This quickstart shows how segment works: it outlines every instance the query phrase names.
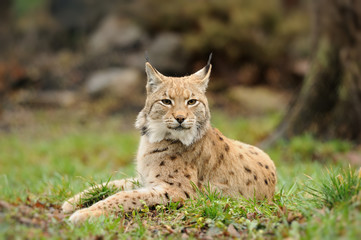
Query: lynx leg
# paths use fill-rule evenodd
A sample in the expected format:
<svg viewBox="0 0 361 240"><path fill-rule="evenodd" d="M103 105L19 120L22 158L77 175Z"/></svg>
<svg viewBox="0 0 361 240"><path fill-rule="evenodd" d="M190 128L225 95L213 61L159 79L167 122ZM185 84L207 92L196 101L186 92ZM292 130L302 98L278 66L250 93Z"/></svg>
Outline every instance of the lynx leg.
<svg viewBox="0 0 361 240"><path fill-rule="evenodd" d="M92 187L82 192L77 194L63 203L62 207L62 211L65 213L69 213L75 211L77 208L77 204L84 195L89 192L92 188ZM108 186L112 187L116 187L124 191L133 189L137 187L134 183L138 180L134 178L130 178L128 179L124 179L112 181L108 182L108 185ZM107 183L103 183L96 186L96 187L100 187L106 185Z"/></svg>
<svg viewBox="0 0 361 240"><path fill-rule="evenodd" d="M177 193L179 190L169 188L161 186L149 188L144 188L136 190L128 191L123 191L113 195L91 206L91 207L79 210L72 214L69 220L75 224L83 222L89 219L98 217L102 215L116 214L122 212L122 208L125 212L129 212L133 210L140 209L144 203L149 206L153 206L159 204L164 204L170 201L171 198L174 201L178 201L182 199L186 198L186 196L181 196Z"/></svg>

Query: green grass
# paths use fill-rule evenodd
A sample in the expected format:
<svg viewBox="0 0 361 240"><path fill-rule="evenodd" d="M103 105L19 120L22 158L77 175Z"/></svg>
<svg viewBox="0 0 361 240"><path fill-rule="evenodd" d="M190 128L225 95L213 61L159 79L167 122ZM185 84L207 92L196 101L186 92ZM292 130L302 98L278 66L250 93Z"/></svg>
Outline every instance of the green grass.
<svg viewBox="0 0 361 240"><path fill-rule="evenodd" d="M276 162L278 178L277 190L273 201L269 202L250 199L231 199L209 189L199 190L196 200L188 200L181 204L175 202L150 208L146 206L141 210L119 216L103 217L94 222L75 227L66 220L68 216L60 212L61 203L74 194L97 183L136 175L132 161L137 150L138 134L121 116L107 118L85 117L86 121L58 113L37 112L26 124L13 126L10 131L0 133L0 239L20 239L24 238L47 239L107 238L136 239L179 239L183 237L194 239L210 237L214 238L281 239L287 238L296 239L357 239L361 234L361 213L360 173L358 169L348 166L343 155L354 148L351 143L341 141L319 142L309 135L300 136L288 142L280 142L267 151ZM260 142L274 127L280 119L279 114L254 118L232 118L216 112L213 116L213 125L223 131L225 135L252 143ZM82 204L88 205L111 194L116 190L105 186L94 190Z"/></svg>
<svg viewBox="0 0 361 240"><path fill-rule="evenodd" d="M80 198L78 204L77 202L77 207L80 208L89 207L93 205L93 204L106 198L122 190L114 186L109 186L108 184L111 178L109 178L105 183L101 182L100 183L90 182L90 191L86 192L82 198Z"/></svg>
<svg viewBox="0 0 361 240"><path fill-rule="evenodd" d="M331 209L341 204L351 205L354 204L359 204L361 199L361 194L359 194L361 191L361 168L357 171L353 170L350 166L349 169L345 169L342 171L328 171L321 181L317 181L313 180L312 186L307 186L308 193L313 196L313 200L316 202L316 206L325 206Z"/></svg>

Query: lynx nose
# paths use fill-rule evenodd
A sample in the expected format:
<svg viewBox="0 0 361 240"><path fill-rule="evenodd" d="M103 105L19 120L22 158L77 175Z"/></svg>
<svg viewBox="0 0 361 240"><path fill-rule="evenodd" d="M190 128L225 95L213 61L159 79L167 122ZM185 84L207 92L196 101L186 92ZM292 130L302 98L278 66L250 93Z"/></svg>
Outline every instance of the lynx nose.
<svg viewBox="0 0 361 240"><path fill-rule="evenodd" d="M179 124L180 122L180 124L184 122L185 118L185 116L183 115L178 115L174 118L176 119Z"/></svg>

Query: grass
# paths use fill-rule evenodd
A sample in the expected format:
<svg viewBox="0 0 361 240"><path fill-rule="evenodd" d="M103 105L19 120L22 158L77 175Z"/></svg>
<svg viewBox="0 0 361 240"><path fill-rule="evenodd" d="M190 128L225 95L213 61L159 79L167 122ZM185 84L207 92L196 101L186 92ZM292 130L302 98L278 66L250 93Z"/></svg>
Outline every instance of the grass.
<svg viewBox="0 0 361 240"><path fill-rule="evenodd" d="M114 186L109 186L108 184L111 178L109 178L105 183L101 182L99 183L91 182L89 183L91 190L85 193L83 197L79 199L79 201L76 206L80 208L89 207L95 203L104 199L122 190Z"/></svg>
<svg viewBox="0 0 361 240"><path fill-rule="evenodd" d="M37 239L75 239L80 238L131 239L177 239L184 238L197 239L201 238L292 239L358 239L361 233L361 213L360 173L358 169L348 166L343 156L354 148L351 143L340 141L320 142L308 135L297 137L288 142L281 142L267 151L275 161L277 167L278 181L277 190L273 200L269 202L250 199L232 199L206 188L198 191L198 198L180 203L175 202L150 208L144 205L143 209L117 217L102 217L94 222L75 227L66 220L68 216L61 213L60 208L61 203L74 194L97 183L136 175L132 163L137 148L138 134L121 116L107 118L69 117L60 112L38 112L25 124L21 124L11 127L9 132L0 132L0 239L20 239L24 238ZM213 124L227 135L251 143L259 142L278 123L279 115L246 119L232 118L216 112L213 117ZM105 186L94 190L82 203L87 206L117 190Z"/></svg>
<svg viewBox="0 0 361 240"><path fill-rule="evenodd" d="M307 192L312 195L316 205L325 206L331 209L341 204L351 205L354 204L359 204L361 199L361 167L357 172L350 167L341 171L328 171L321 181L315 181L309 186L307 186Z"/></svg>

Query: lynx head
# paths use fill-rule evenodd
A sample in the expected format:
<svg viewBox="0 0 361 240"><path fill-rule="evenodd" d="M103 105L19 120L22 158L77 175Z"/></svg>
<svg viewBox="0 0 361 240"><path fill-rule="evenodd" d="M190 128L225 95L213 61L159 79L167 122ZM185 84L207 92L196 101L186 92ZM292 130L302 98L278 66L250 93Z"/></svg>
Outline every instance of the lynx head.
<svg viewBox="0 0 361 240"><path fill-rule="evenodd" d="M145 106L139 114L136 121L136 127L142 131L142 135L146 135L150 142L158 142L164 140L178 140L188 146L202 137L209 126L210 116L207 99L205 93L208 83L211 70L210 57L208 63L204 68L189 76L181 77L168 77L161 74L147 62L145 66L147 77L147 97Z"/></svg>

